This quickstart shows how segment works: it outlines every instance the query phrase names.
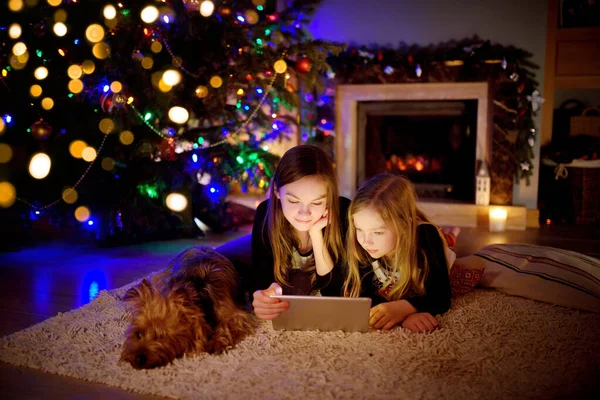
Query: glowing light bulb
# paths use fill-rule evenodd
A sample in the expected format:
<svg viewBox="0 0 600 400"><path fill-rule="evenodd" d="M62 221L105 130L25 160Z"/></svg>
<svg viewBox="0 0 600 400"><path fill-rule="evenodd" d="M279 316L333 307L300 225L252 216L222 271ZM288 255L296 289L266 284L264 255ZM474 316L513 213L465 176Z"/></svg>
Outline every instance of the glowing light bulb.
<svg viewBox="0 0 600 400"><path fill-rule="evenodd" d="M181 194L177 193L172 193L167 196L166 200L166 204L168 208L174 211L179 212L184 210L187 206L188 202L186 198L186 197Z"/></svg>
<svg viewBox="0 0 600 400"><path fill-rule="evenodd" d="M9 35L12 39L16 39L20 37L22 33L22 30L20 25L15 23L9 27Z"/></svg>
<svg viewBox="0 0 600 400"><path fill-rule="evenodd" d="M106 5L103 11L103 13L104 17L109 20L111 20L115 18L116 16L116 12L117 12L115 7L111 5Z"/></svg>
<svg viewBox="0 0 600 400"><path fill-rule="evenodd" d="M174 122L179 124L183 124L187 121L189 117L189 113L186 109L182 107L177 106L171 108L168 113L169 118Z"/></svg>
<svg viewBox="0 0 600 400"><path fill-rule="evenodd" d="M50 158L47 154L43 153L36 153L31 159L29 165L29 172L32 177L36 179L43 179L49 174L51 166L51 162Z"/></svg>
<svg viewBox="0 0 600 400"><path fill-rule="evenodd" d="M22 42L18 42L13 46L12 50L14 55L19 56L23 55L27 50L27 46Z"/></svg>
<svg viewBox="0 0 600 400"><path fill-rule="evenodd" d="M143 22L148 23L153 23L159 16L159 12L157 8L153 6L147 6L142 10L141 14L141 18Z"/></svg>
<svg viewBox="0 0 600 400"><path fill-rule="evenodd" d="M208 17L212 15L215 7L213 2L209 0L206 0L201 3L200 8L200 14L205 17Z"/></svg>
<svg viewBox="0 0 600 400"><path fill-rule="evenodd" d="M67 26L62 22L58 22L54 24L53 30L56 35L60 37L65 36L67 32Z"/></svg>
<svg viewBox="0 0 600 400"><path fill-rule="evenodd" d="M164 83L170 86L174 86L179 83L180 83L181 79L181 74L177 71L172 69L164 72L162 76L162 81L163 79Z"/></svg>

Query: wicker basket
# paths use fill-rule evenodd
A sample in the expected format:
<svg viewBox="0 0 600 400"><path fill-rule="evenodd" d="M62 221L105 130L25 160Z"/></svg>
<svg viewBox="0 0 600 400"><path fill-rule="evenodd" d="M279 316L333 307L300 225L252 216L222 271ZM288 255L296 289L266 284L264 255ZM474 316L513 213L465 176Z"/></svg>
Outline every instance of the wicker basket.
<svg viewBox="0 0 600 400"><path fill-rule="evenodd" d="M571 183L575 215L575 224L592 224L600 222L600 168L570 168L570 174L572 178Z"/></svg>
<svg viewBox="0 0 600 400"><path fill-rule="evenodd" d="M570 122L570 136L587 135L595 137L600 137L600 108L586 108L580 116L571 117ZM599 115L587 115L591 112L595 112Z"/></svg>
<svg viewBox="0 0 600 400"><path fill-rule="evenodd" d="M581 225L600 223L600 160L586 161L588 160L575 160L568 164L557 164L554 162L546 159L542 161L542 165L554 167L554 188L553 201L558 203L561 208L568 208L562 211L562 217L566 217L570 221L576 224ZM570 196L562 198L560 194L564 194L570 192Z"/></svg>

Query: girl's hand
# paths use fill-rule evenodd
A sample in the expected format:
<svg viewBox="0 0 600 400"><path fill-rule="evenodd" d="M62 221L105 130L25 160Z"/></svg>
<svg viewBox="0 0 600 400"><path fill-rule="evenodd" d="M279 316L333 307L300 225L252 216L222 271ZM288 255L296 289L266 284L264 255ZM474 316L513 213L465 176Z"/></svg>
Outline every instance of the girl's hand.
<svg viewBox="0 0 600 400"><path fill-rule="evenodd" d="M390 301L392 302L382 303L370 309L370 315L369 324L371 328L388 330L397 324L403 321L406 317L406 308L402 301Z"/></svg>
<svg viewBox="0 0 600 400"><path fill-rule="evenodd" d="M325 210L325 211L322 217L313 224L309 230L309 235L312 235L316 233L321 233L322 229L326 227L328 223L328 210Z"/></svg>
<svg viewBox="0 0 600 400"><path fill-rule="evenodd" d="M253 295L253 301L252 303L255 315L260 319L265 320L271 320L277 317L282 312L289 308L289 303L276 298L270 298L271 295L282 295L282 289L280 285L276 283L272 283L268 289L255 291Z"/></svg>
<svg viewBox="0 0 600 400"><path fill-rule="evenodd" d="M416 313L406 317L402 323L402 327L410 330L415 333L419 333L430 332L438 328L439 324L437 320L429 313Z"/></svg>

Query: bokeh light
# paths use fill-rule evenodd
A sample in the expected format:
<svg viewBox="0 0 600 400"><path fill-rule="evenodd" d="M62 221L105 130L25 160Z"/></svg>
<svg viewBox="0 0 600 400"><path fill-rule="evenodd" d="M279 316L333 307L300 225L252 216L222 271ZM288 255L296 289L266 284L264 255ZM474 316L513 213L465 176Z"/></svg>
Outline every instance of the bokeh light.
<svg viewBox="0 0 600 400"><path fill-rule="evenodd" d="M170 109L168 113L169 118L174 122L179 124L183 124L184 123L188 120L189 116L189 112L184 108L183 107L175 106Z"/></svg>
<svg viewBox="0 0 600 400"><path fill-rule="evenodd" d="M83 141L79 140L74 140L69 146L69 151L71 155L75 158L82 158L82 153L83 149L87 147L87 143Z"/></svg>
<svg viewBox="0 0 600 400"><path fill-rule="evenodd" d="M0 207L8 208L13 205L16 199L16 191L14 186L10 183L5 181L6 182L0 182Z"/></svg>
<svg viewBox="0 0 600 400"><path fill-rule="evenodd" d="M212 76L210 80L210 85L214 88L218 88L222 86L223 82L222 78L218 76Z"/></svg>
<svg viewBox="0 0 600 400"><path fill-rule="evenodd" d="M54 105L54 101L51 98L47 97L43 99L41 103L43 109L48 110L52 109Z"/></svg>
<svg viewBox="0 0 600 400"><path fill-rule="evenodd" d="M117 13L116 8L112 5L108 4L103 10L103 14L106 19L111 20L115 18Z"/></svg>
<svg viewBox="0 0 600 400"><path fill-rule="evenodd" d="M141 14L141 18L143 22L148 23L153 23L159 16L159 12L157 8L153 6L147 6L142 10Z"/></svg>
<svg viewBox="0 0 600 400"><path fill-rule="evenodd" d="M16 23L13 23L9 28L9 35L12 39L16 39L20 37L22 33L22 29L20 25Z"/></svg>
<svg viewBox="0 0 600 400"><path fill-rule="evenodd" d="M15 43L12 49L14 55L15 54L17 56L23 55L27 50L27 46L22 42L19 42Z"/></svg>
<svg viewBox="0 0 600 400"><path fill-rule="evenodd" d="M51 166L51 162L50 158L47 154L43 153L36 153L31 159L29 165L29 172L32 177L36 179L43 179L49 174Z"/></svg>
<svg viewBox="0 0 600 400"><path fill-rule="evenodd" d="M184 210L187 206L188 202L186 198L186 197L179 193L170 193L166 198L166 203L167 207L173 211L179 212Z"/></svg>
<svg viewBox="0 0 600 400"><path fill-rule="evenodd" d="M17 12L22 10L24 6L23 1L21 0L9 0L8 5L9 9L14 12Z"/></svg>
<svg viewBox="0 0 600 400"><path fill-rule="evenodd" d="M208 94L208 88L205 86L201 85L196 88L195 93L198 98L203 98L207 96Z"/></svg>
<svg viewBox="0 0 600 400"><path fill-rule="evenodd" d="M115 166L115 162L112 158L108 157L107 157L102 160L101 165L104 170L109 171L113 170Z"/></svg>
<svg viewBox="0 0 600 400"><path fill-rule="evenodd" d="M93 61L91 60L85 60L82 64L81 68L82 68L83 73L87 74L88 75L93 73L95 69L95 65Z"/></svg>
<svg viewBox="0 0 600 400"><path fill-rule="evenodd" d="M111 83L110 88L113 93L119 93L122 89L122 85L119 81L115 81Z"/></svg>
<svg viewBox="0 0 600 400"><path fill-rule="evenodd" d="M0 163L7 163L12 159L13 153L12 149L9 145L4 143L0 143Z"/></svg>
<svg viewBox="0 0 600 400"><path fill-rule="evenodd" d="M174 70L171 69L164 72L162 76L162 80L168 85L170 86L174 86L181 82L181 75L178 71Z"/></svg>
<svg viewBox="0 0 600 400"><path fill-rule="evenodd" d="M81 222L85 222L90 218L91 214L90 209L85 206L80 206L75 210L74 214L77 221Z"/></svg>
<svg viewBox="0 0 600 400"><path fill-rule="evenodd" d="M42 93L42 87L39 85L35 84L30 87L30 93L32 97L39 97Z"/></svg>
<svg viewBox="0 0 600 400"><path fill-rule="evenodd" d="M204 0L200 5L200 14L205 17L208 17L212 15L215 7L213 2L209 0Z"/></svg>
<svg viewBox="0 0 600 400"><path fill-rule="evenodd" d="M77 79L74 79L69 82L68 87L71 92L75 94L81 93L83 90L83 83L81 80Z"/></svg>
<svg viewBox="0 0 600 400"><path fill-rule="evenodd" d="M54 24L53 30L56 35L60 37L65 36L67 32L67 26L62 22L58 22Z"/></svg>
<svg viewBox="0 0 600 400"><path fill-rule="evenodd" d="M81 77L83 72L81 67L78 65L70 65L67 71L68 76L72 79L78 79Z"/></svg>
<svg viewBox="0 0 600 400"><path fill-rule="evenodd" d="M151 69L153 66L154 62L152 58L150 57L144 57L141 62L142 67L145 69Z"/></svg>
<svg viewBox="0 0 600 400"><path fill-rule="evenodd" d="M156 41L151 44L151 50L155 53L159 53L162 49L162 45L160 42Z"/></svg>
<svg viewBox="0 0 600 400"><path fill-rule="evenodd" d="M87 28L85 33L86 37L89 41L93 43L97 43L101 41L104 37L105 34L104 29L101 25L97 24L92 24L87 27Z"/></svg>
<svg viewBox="0 0 600 400"><path fill-rule="evenodd" d="M125 145L129 145L133 143L134 139L134 137L133 133L127 130L124 131L119 134L119 139L121 143Z"/></svg>
<svg viewBox="0 0 600 400"><path fill-rule="evenodd" d="M87 146L89 147L84 148L81 154L82 155L82 159L88 162L91 162L95 160L97 156L97 152L94 148Z"/></svg>
<svg viewBox="0 0 600 400"><path fill-rule="evenodd" d="M34 77L39 80L41 80L45 79L48 75L48 69L45 67L41 66L37 68L36 68L34 72Z"/></svg>
<svg viewBox="0 0 600 400"><path fill-rule="evenodd" d="M113 120L109 118L103 118L99 123L99 127L100 131L106 134L113 132L115 128L115 124Z"/></svg>
<svg viewBox="0 0 600 400"><path fill-rule="evenodd" d="M62 199L68 204L73 204L77 201L78 197L78 195L77 191L73 188L67 188L63 191L62 195Z"/></svg>
<svg viewBox="0 0 600 400"><path fill-rule="evenodd" d="M97 58L102 60L103 59L107 58L110 54L110 48L107 43L103 42L101 42L95 44L92 49L92 54Z"/></svg>

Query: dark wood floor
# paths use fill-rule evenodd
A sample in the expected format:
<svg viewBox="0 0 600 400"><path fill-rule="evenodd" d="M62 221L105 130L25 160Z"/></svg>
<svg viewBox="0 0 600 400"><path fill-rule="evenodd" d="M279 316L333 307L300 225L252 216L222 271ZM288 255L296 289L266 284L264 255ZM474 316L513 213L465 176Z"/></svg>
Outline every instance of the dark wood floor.
<svg viewBox="0 0 600 400"><path fill-rule="evenodd" d="M174 255L187 248L196 245L217 246L249 231L245 228L237 232L203 238L150 243L109 249L98 248L95 244L56 242L14 252L0 254L0 337L18 331L55 315L84 305L100 290L117 288L149 273L163 268ZM155 399L159 397L137 395L114 388L0 363L0 399ZM550 225L537 229L492 233L480 228L463 228L459 236L456 250L459 257L471 254L485 245L496 243L528 243L569 249L600 258L600 227L566 226Z"/></svg>

